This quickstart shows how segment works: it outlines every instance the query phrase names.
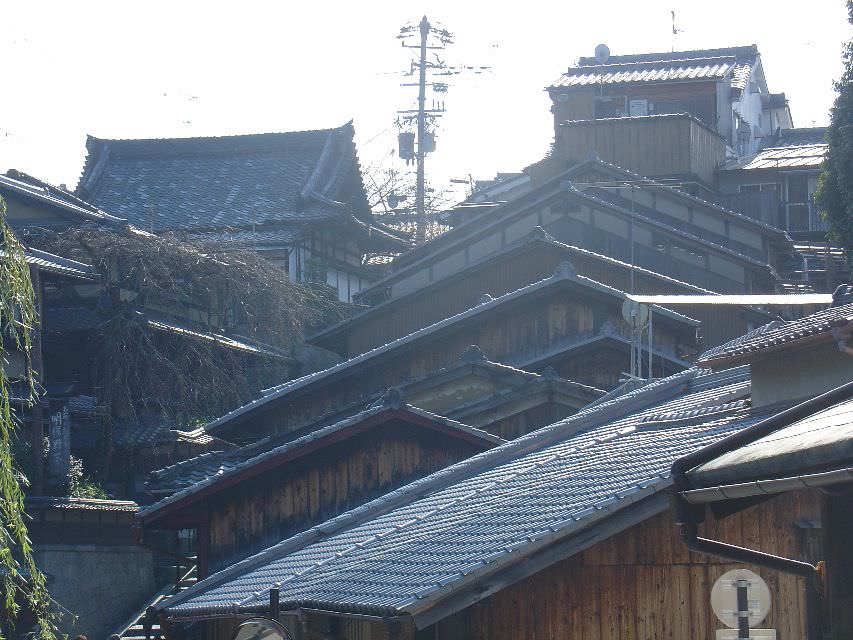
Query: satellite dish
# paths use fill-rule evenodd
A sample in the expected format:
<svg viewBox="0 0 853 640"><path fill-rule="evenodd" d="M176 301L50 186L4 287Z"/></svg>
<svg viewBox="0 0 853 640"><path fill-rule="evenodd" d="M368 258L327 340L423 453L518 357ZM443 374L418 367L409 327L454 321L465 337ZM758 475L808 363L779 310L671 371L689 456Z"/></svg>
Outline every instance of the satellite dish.
<svg viewBox="0 0 853 640"><path fill-rule="evenodd" d="M610 55L610 51L607 45L603 44L600 44L595 47L594 56L596 60L599 64L605 64L609 59Z"/></svg>
<svg viewBox="0 0 853 640"><path fill-rule="evenodd" d="M641 326L648 324L649 314L649 309L648 305L638 303L633 300L626 298L622 305L622 317L629 326L633 326L634 320L632 319L637 318L636 322Z"/></svg>
<svg viewBox="0 0 853 640"><path fill-rule="evenodd" d="M711 589L711 603L714 613L721 622L731 628L738 628L737 588L739 580L745 580L747 584L747 596L749 611L748 623L750 628L754 627L762 622L770 611L771 596L770 591L765 581L755 572L745 569L735 569L727 572L718 578Z"/></svg>
<svg viewBox="0 0 853 640"><path fill-rule="evenodd" d="M292 640L291 636L281 624L271 619L263 618L253 618L245 621L239 625L232 636L232 640Z"/></svg>

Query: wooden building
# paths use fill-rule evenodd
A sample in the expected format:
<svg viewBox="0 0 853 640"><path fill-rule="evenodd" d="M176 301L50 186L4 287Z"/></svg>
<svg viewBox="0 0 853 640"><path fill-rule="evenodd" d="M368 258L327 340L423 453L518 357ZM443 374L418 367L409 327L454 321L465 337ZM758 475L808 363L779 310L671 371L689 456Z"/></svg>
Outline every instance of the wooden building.
<svg viewBox="0 0 853 640"><path fill-rule="evenodd" d="M185 488L142 510L139 519L146 532L153 529L195 529L199 577L204 577L260 551L276 541L288 537L425 475L499 444L503 439L403 403L401 394L392 390L375 406L339 422L315 429L299 439L266 439L234 451L204 456L161 471L159 481L167 475L172 483L185 484Z"/></svg>
<svg viewBox="0 0 853 640"><path fill-rule="evenodd" d="M814 204L813 198L822 164L827 152L826 127L784 129L764 138L757 152L727 163L717 172L720 194L718 201L733 209L752 216L788 232L797 239L825 240L826 226Z"/></svg>
<svg viewBox="0 0 853 640"><path fill-rule="evenodd" d="M532 189L506 203L474 208L472 213L451 230L395 259L391 274L363 291L356 299L372 306L449 278L503 248L527 237L538 225L558 241L612 258L714 292L755 293L775 291L775 264L793 251L790 240L783 231L591 157L575 163L560 154L530 167Z"/></svg>
<svg viewBox="0 0 853 640"><path fill-rule="evenodd" d="M233 442L249 442L273 432L281 433L302 428L329 412L363 401L367 397L453 364L468 345L478 345L489 360L536 371L551 365L561 377L604 390L614 388L630 364L631 332L621 313L626 294L576 274L570 263L564 263L549 277L497 298L485 297L479 305L332 367L271 389L262 397L206 425L206 432ZM697 321L662 308L654 307L652 360L655 375L665 375L689 366L684 358L694 351Z"/></svg>
<svg viewBox="0 0 853 640"><path fill-rule="evenodd" d="M748 371L743 367L717 374L692 369L611 400L382 497L346 515L303 532L214 575L156 607L169 635L184 630L224 640L239 620L254 615L270 615L270 588L276 589L281 619L299 640L319 634L337 638L657 637L712 637L716 626L710 607L710 586L715 578L736 564L689 552L679 542L668 512L669 466L677 458L751 427L769 414L750 409ZM809 535L795 535L795 523L815 517L814 502L807 498L784 497L721 521L710 519L701 526L703 534L738 541L763 533L766 551L803 557L821 552ZM803 595L795 579L763 572L775 600L770 623L790 637L803 637Z"/></svg>
<svg viewBox="0 0 853 640"><path fill-rule="evenodd" d="M682 530L682 538L689 548L710 556L734 558L745 564L764 568L774 580L793 580L806 597L799 610L807 639L848 638L853 630L853 618L850 614L853 589L849 544L853 526L850 495L853 460L853 352L846 342L853 336L853 298L848 287L838 290L832 307L794 322L775 323L703 356L702 361L722 370L746 362L752 370L755 407L779 406L780 402L799 403L703 450L681 458L672 466L677 492L674 515ZM697 525L712 513L726 519L770 498L762 507L773 520L790 517L790 503L810 501L813 515L800 523L799 537L812 540L813 549L792 549L771 559L765 555L773 533L761 528L761 535L737 540L734 547L720 544L733 542L724 536L699 535Z"/></svg>
<svg viewBox="0 0 853 640"><path fill-rule="evenodd" d="M569 154L579 159L590 151L596 151L609 161L651 177L670 176L689 182L688 188L703 191L714 189L715 182L714 169L730 155L745 156L756 151L763 137L793 126L790 110L784 94L774 94L769 91L760 55L755 45L677 52L612 55L604 48L594 57L583 57L548 87L557 136L563 123L580 124L580 128L571 132ZM626 135L619 145L607 144L606 139L614 140L617 130ZM670 159L662 155L665 150L675 150ZM702 128L691 127L684 114ZM692 129L688 139L684 139L685 126ZM655 131L656 138L646 138Z"/></svg>
<svg viewBox="0 0 853 640"><path fill-rule="evenodd" d="M202 138L137 140L105 140L88 137L86 163L76 193L96 205L127 217L138 228L157 233L170 231L182 234L192 241L215 244L222 249L247 249L259 252L288 271L291 280L324 282L337 290L340 301L346 301L377 277L364 266L367 255L403 251L411 245L406 237L374 221L366 197L356 153L352 122L341 127L323 130Z"/></svg>
<svg viewBox="0 0 853 640"><path fill-rule="evenodd" d="M470 308L478 303L484 293L496 297L505 294L550 275L563 262L570 261L578 274L625 292L632 290L646 294L708 294L709 290L635 266L608 256L555 240L540 227L536 227L529 235L469 263L458 271L414 289L402 292L372 306L352 318L312 336L307 340L312 344L350 358ZM680 305L677 310L701 322L699 344L702 349L723 343L771 320L771 314L757 308L739 307L724 309L706 305Z"/></svg>

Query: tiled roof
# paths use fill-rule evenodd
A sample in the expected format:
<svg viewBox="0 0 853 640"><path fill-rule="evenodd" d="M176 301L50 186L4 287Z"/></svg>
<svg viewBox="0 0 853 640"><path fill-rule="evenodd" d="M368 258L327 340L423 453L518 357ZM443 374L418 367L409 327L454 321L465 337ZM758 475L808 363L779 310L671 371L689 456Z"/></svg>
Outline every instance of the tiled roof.
<svg viewBox="0 0 853 640"><path fill-rule="evenodd" d="M753 424L762 417L749 411L749 380L724 378L722 385L707 384L715 375L694 369L655 383L455 465L315 527L208 578L157 606L176 618L208 615L268 604L270 587L278 587L283 609L301 607L387 616L410 614L415 618L462 588L530 556L534 552L606 521L670 486L670 466L675 459ZM700 391L691 389L693 381L704 383ZM666 509L664 501L655 510Z"/></svg>
<svg viewBox="0 0 853 640"><path fill-rule="evenodd" d="M115 425L113 437L116 444L122 447L131 448L154 445L158 443L175 442L176 436L168 426L158 422L151 423L143 421L139 423L133 422L119 423Z"/></svg>
<svg viewBox="0 0 853 640"><path fill-rule="evenodd" d="M390 419L401 419L414 418L416 424L424 424L418 418L426 420L428 424L442 425L451 433L470 441L481 442L485 448L504 442L499 437L409 405L395 403L392 397L385 402L332 425L317 429L297 439L269 438L233 451L213 454L206 454L153 473L152 478L159 487L169 482L173 487L184 486L181 490L144 509L139 516L146 520L169 505L183 501L199 491L275 458L297 455L300 450L314 451L308 447L335 436L330 442L338 440L341 434L356 433L365 422L378 416ZM389 392L388 397L395 395Z"/></svg>
<svg viewBox="0 0 853 640"><path fill-rule="evenodd" d="M445 319L329 368L285 383L264 396L233 411L209 423L206 429L213 431L237 418L254 411L291 393L347 373L375 358L404 347L408 347L419 340L501 306L516 303L528 295L533 294L553 286L575 287L599 296L604 296L617 300L624 300L626 294L616 289L576 274L570 263L566 262L561 264L552 276L517 290L484 302L468 310ZM664 308L655 307L656 316L687 326L698 326L698 321Z"/></svg>
<svg viewBox="0 0 853 640"><path fill-rule="evenodd" d="M829 308L794 321L775 321L736 339L707 351L700 356L697 362L705 366L723 364L738 364L756 359L766 352L789 347L795 347L802 343L832 339L832 330L853 323L853 302L843 305Z"/></svg>
<svg viewBox="0 0 853 640"><path fill-rule="evenodd" d="M184 230L251 229L254 225L297 224L352 214L369 216L359 172L353 137L354 127L349 123L336 129L203 138L136 140L102 140L90 136L87 141L88 157L77 191L95 204L127 217L134 225L147 230Z"/></svg>
<svg viewBox="0 0 853 640"><path fill-rule="evenodd" d="M126 223L125 219L107 213L63 189L49 184L15 170L11 170L5 175L0 175L0 194L5 193L32 200L56 210L69 217L85 222L94 222L114 226Z"/></svg>
<svg viewBox="0 0 853 640"><path fill-rule="evenodd" d="M25 509L36 509L90 510L99 511L113 511L134 512L138 511L139 507L136 502L104 499L92 499L57 497L28 497L25 501Z"/></svg>
<svg viewBox="0 0 853 640"><path fill-rule="evenodd" d="M88 280L93 280L98 278L98 274L91 265L78 262L74 260L45 252L38 249L26 248L26 259L27 263L38 267L41 271Z"/></svg>
<svg viewBox="0 0 853 640"><path fill-rule="evenodd" d="M140 312L135 312L140 318L144 318L145 324L155 330L170 333L184 337L214 344L221 347L241 352L278 358L285 358L289 357L286 353L275 347L252 341L244 338L226 335L192 328L178 324L169 319L151 317Z"/></svg>
<svg viewBox="0 0 853 640"><path fill-rule="evenodd" d="M758 57L757 47L753 45L744 47L662 53L611 56L602 64L594 58L582 57L577 66L571 67L548 88L594 86L605 84L617 84L720 79L731 73L733 87L743 89L748 82L751 70Z"/></svg>
<svg viewBox="0 0 853 640"><path fill-rule="evenodd" d="M725 170L743 170L789 168L818 168L824 160L828 147L825 137L826 127L816 127L812 128L786 129L764 139L758 153L739 159L725 167Z"/></svg>
<svg viewBox="0 0 853 640"><path fill-rule="evenodd" d="M569 261L573 255L628 269L632 268L628 263L579 247L557 241L540 227L535 227L527 237L511 243L483 257L473 261L464 267L465 274L470 274L474 270L485 268L518 253L535 249L540 250L554 250L565 253ZM355 325L386 313L388 309L396 306L407 300L416 299L429 289L439 289L447 284L442 280L416 289L367 308L347 320L332 326L309 337L308 342L324 346L330 338L346 333ZM699 293L712 293L708 290L635 265L633 269L636 273L682 288ZM389 280L392 276L374 283L380 285Z"/></svg>
<svg viewBox="0 0 853 640"><path fill-rule="evenodd" d="M299 225L292 225L288 226L279 226L271 228L223 230L219 231L199 232L189 234L188 239L193 242L205 244L214 244L224 249L235 248L249 248L253 249L274 248L291 245L303 236L303 228Z"/></svg>
<svg viewBox="0 0 853 640"><path fill-rule="evenodd" d="M785 231L731 210L689 194L604 161L599 158L583 160L542 185L519 197L475 216L448 231L398 256L394 261L394 269L390 275L360 292L359 297L381 289L412 271L421 269L443 251L471 242L470 236L501 225L504 221L526 210L555 192L565 191L620 212L624 215L632 215L655 226L689 238L693 241L702 243L716 251L721 251L757 263L753 259L706 241L701 237L683 232L667 224L634 214L623 208L584 195L584 191L568 186L573 175L582 175L585 170L598 170L619 180L642 181L647 187L677 199L710 209L726 218L739 221L756 232L768 236L771 242L790 242Z"/></svg>

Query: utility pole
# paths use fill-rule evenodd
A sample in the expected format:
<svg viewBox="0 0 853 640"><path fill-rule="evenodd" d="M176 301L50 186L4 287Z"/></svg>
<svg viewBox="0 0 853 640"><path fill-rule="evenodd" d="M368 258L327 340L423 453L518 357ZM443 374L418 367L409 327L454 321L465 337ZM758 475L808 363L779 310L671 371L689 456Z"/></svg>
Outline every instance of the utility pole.
<svg viewBox="0 0 853 640"><path fill-rule="evenodd" d="M420 34L419 87L417 122L417 172L416 195L416 244L423 244L426 236L425 183L425 127L426 115L425 111L426 91L426 68L427 40L430 29L430 23L424 14L419 26Z"/></svg>
<svg viewBox="0 0 853 640"><path fill-rule="evenodd" d="M433 99L431 106L427 107L427 89L436 94L446 94L450 83L443 78L471 74L479 74L489 71L491 67L466 65L459 66L449 65L437 53L453 42L453 34L430 23L425 15L419 23L404 26L397 37L402 40L402 47L418 51L418 59L412 59L410 69L405 72L407 76L414 76L417 70L418 82L402 83L401 87L418 87L417 109L398 110L399 146L398 157L408 163L413 160L416 164L415 205L414 210L416 244L421 244L426 241L429 221L427 212L425 159L428 154L435 151L434 121L445 113L443 99ZM432 76L443 76L442 81L428 80L428 73ZM395 195L395 202L402 200ZM410 37L413 43L406 44ZM419 42L413 39L419 35ZM393 204L390 209L397 209ZM407 213L411 216L410 208Z"/></svg>

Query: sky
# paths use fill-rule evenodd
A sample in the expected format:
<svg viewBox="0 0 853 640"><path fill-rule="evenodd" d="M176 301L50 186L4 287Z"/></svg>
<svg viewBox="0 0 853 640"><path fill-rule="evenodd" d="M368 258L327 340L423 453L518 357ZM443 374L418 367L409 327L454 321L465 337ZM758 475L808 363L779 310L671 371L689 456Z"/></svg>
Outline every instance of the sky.
<svg viewBox="0 0 853 640"><path fill-rule="evenodd" d="M834 96L832 82L842 74L841 46L853 36L843 0L814 0L809 3L769 1L611 0L604 2L486 2L434 0L424 4L408 0L347 2L229 2L182 0L48 2L0 0L0 56L5 68L0 105L0 172L13 167L55 184L76 185L84 163L86 134L104 138L150 138L208 136L337 127L353 119L360 161L367 169L407 169L395 155L397 111L415 106L416 88L399 86L414 79L403 75L413 55L397 38L401 26L416 24L425 13L433 24L453 32L455 42L437 53L449 64L490 68L484 73L455 76L447 93L436 96L447 110L438 122L436 152L427 156L426 173L438 189L456 180L491 178L497 172L517 171L544 156L554 135L546 87L581 56L592 55L596 44L607 43L613 55L758 44L770 90L787 94L796 126L825 126ZM673 36L672 10L679 33Z"/></svg>

